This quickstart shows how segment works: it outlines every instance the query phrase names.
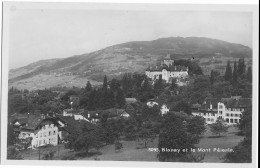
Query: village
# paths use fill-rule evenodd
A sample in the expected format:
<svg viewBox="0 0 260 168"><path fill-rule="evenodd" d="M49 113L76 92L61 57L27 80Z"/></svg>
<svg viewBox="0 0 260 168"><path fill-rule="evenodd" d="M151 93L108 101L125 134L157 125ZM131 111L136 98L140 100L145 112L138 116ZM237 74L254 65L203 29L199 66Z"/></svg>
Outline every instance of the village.
<svg viewBox="0 0 260 168"><path fill-rule="evenodd" d="M152 161L179 161L191 153L187 152L176 155L170 155L163 153L149 152L148 148L173 148L170 143L162 144L162 138L173 138L165 136L163 131L168 131L172 123L176 124L174 129L181 130L194 141L192 147L201 147L210 146L215 148L222 147L235 147L243 138L243 128L239 126L244 123L243 119L244 113L250 109L252 103L251 94L251 67L246 68L243 59L239 59L238 64L235 62L232 69L229 61L223 76L213 69L210 76L206 76L199 70L199 66L188 60L172 60L169 54L164 59L159 61L157 65L151 66L146 69L145 74L125 74L122 79L113 79L109 81L105 75L103 86L95 87L88 82L85 88L55 89L36 90L32 91L27 90L21 91L11 87L9 91L8 134L8 143L11 155L15 153L16 159L74 160L78 159L97 160L128 160L131 156L131 160ZM207 162L223 162L217 155L202 156L199 152L192 161L197 160ZM127 157L126 151L133 152ZM132 156L146 155L138 158ZM213 146L217 141L219 146ZM69 151L76 152L69 155ZM170 131L173 135L176 131ZM215 139L211 137L222 137ZM63 150L63 155L59 153Z"/></svg>

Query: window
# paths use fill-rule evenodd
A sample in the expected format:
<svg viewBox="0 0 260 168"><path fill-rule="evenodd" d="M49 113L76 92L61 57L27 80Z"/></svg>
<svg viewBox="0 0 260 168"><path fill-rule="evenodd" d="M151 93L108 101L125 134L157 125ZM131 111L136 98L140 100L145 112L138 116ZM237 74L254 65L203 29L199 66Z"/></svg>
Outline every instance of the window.
<svg viewBox="0 0 260 168"><path fill-rule="evenodd" d="M207 118L207 121L210 121L210 118Z"/></svg>
<svg viewBox="0 0 260 168"><path fill-rule="evenodd" d="M235 114L235 117L238 117L238 114Z"/></svg>
<svg viewBox="0 0 260 168"><path fill-rule="evenodd" d="M226 122L229 123L229 119L226 119Z"/></svg>
<svg viewBox="0 0 260 168"><path fill-rule="evenodd" d="M206 116L206 113L204 113L204 116Z"/></svg>
<svg viewBox="0 0 260 168"><path fill-rule="evenodd" d="M221 105L219 105L219 109L222 109L224 107Z"/></svg>
<svg viewBox="0 0 260 168"><path fill-rule="evenodd" d="M234 119L234 122L237 123L237 119Z"/></svg>
<svg viewBox="0 0 260 168"><path fill-rule="evenodd" d="M51 131L49 131L49 136L51 136Z"/></svg>
<svg viewBox="0 0 260 168"><path fill-rule="evenodd" d="M230 116L233 117L233 114L231 112Z"/></svg>
<svg viewBox="0 0 260 168"><path fill-rule="evenodd" d="M211 121L214 122L214 119L212 117Z"/></svg>
<svg viewBox="0 0 260 168"><path fill-rule="evenodd" d="M229 113L226 113L226 116L229 116Z"/></svg>
<svg viewBox="0 0 260 168"><path fill-rule="evenodd" d="M230 123L233 123L233 119L230 119Z"/></svg>
<svg viewBox="0 0 260 168"><path fill-rule="evenodd" d="M55 133L57 132L53 131L53 135L57 134Z"/></svg>
<svg viewBox="0 0 260 168"><path fill-rule="evenodd" d="M222 116L222 111L220 111L219 112Z"/></svg>

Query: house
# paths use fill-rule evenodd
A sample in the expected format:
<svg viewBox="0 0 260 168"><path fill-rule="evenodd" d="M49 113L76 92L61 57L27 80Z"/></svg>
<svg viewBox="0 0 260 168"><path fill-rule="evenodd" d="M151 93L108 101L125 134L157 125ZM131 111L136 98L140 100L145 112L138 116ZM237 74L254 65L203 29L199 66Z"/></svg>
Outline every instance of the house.
<svg viewBox="0 0 260 168"><path fill-rule="evenodd" d="M165 104L164 103L161 107L160 112L161 110L161 115L164 115L168 113L170 109L170 107Z"/></svg>
<svg viewBox="0 0 260 168"><path fill-rule="evenodd" d="M53 145L57 145L58 143L58 123L52 118L45 118L45 116L41 115L42 116L38 115L29 114L28 112L27 117L23 116L20 115L11 122L12 123L14 127L14 131L18 133L19 134L18 138L21 139L32 138L31 144L31 148L33 149L37 147L46 145L50 144Z"/></svg>
<svg viewBox="0 0 260 168"><path fill-rule="evenodd" d="M128 118L131 116L124 110L126 109L117 109L117 116L120 117L124 118Z"/></svg>
<svg viewBox="0 0 260 168"><path fill-rule="evenodd" d="M70 95L69 98L69 103L71 106L71 108L79 105L80 99L81 98L77 95Z"/></svg>
<svg viewBox="0 0 260 168"><path fill-rule="evenodd" d="M102 116L106 116L108 120L116 119L121 118L126 118L130 117L130 114L125 111L125 109L121 109L111 108L110 109L102 110L89 111L85 113L84 112L84 116L87 116L87 118L91 123L95 124L100 121L100 120Z"/></svg>
<svg viewBox="0 0 260 168"><path fill-rule="evenodd" d="M206 123L209 124L215 123L218 118L223 119L228 125L236 124L240 123L242 115L245 109L246 108L251 105L251 98L243 98L240 96L231 96L231 98L213 99L206 99L202 105L196 109L197 108L192 108L192 114L197 116L201 116L205 118Z"/></svg>
<svg viewBox="0 0 260 168"><path fill-rule="evenodd" d="M175 66L174 64L174 60L171 60L168 54L167 58L161 61L161 65L151 66L146 69L145 74L147 77L153 80L158 80L160 75L164 81L165 79L166 83L170 83L171 82L173 78L181 78L183 79L187 77L188 75L188 67L180 66Z"/></svg>
<svg viewBox="0 0 260 168"><path fill-rule="evenodd" d="M125 98L126 104L129 104L137 102L137 99L135 98Z"/></svg>
<svg viewBox="0 0 260 168"><path fill-rule="evenodd" d="M151 108L155 106L156 104L158 106L160 104L152 100L151 100L147 102L146 105Z"/></svg>
<svg viewBox="0 0 260 168"><path fill-rule="evenodd" d="M74 117L75 120L84 120L90 122L83 114L84 113L84 109L77 110L71 109L66 109L64 110L63 111L63 116L69 116Z"/></svg>
<svg viewBox="0 0 260 168"><path fill-rule="evenodd" d="M242 115L246 108L250 106L252 102L251 98L243 98L240 96L233 96L230 98L222 98L220 102L218 104L218 113L219 117L224 119L228 124L235 124L240 123Z"/></svg>

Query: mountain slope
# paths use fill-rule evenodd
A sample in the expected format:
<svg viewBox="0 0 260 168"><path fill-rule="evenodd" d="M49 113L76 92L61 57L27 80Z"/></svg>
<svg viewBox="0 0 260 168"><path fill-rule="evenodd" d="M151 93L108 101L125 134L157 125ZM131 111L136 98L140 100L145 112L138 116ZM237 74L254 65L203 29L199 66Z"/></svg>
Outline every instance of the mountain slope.
<svg viewBox="0 0 260 168"><path fill-rule="evenodd" d="M125 72L143 72L150 65L155 64L157 60L166 56L166 54L171 54L172 59L188 59L192 58L195 59L204 66L212 63L212 58L217 59L214 57L221 57L220 69L225 64L227 59L233 60L237 58L243 57L250 61L252 57L252 51L249 47L238 44L229 43L224 41L214 39L198 37L189 37L185 38L181 37L171 37L169 38L163 38L151 41L136 41L115 45L92 53L75 56L62 59L55 59L39 61L35 63L27 65L27 66L10 71L9 78L9 84L16 87L18 84L25 83L29 84L27 81L40 75L52 76L56 77L52 80L58 80L58 78L66 76L72 76L78 79L83 79L97 81L101 80L105 74L109 76L117 76L122 74ZM83 87L85 84L83 80ZM213 62L217 60L213 60Z"/></svg>

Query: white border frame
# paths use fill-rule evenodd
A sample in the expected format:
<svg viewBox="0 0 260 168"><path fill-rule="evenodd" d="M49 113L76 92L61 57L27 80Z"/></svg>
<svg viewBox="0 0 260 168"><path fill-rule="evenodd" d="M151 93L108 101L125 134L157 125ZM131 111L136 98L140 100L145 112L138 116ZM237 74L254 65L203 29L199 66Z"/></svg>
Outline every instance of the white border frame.
<svg viewBox="0 0 260 168"><path fill-rule="evenodd" d="M258 101L258 92L259 80L258 76L259 68L259 29L259 7L255 5L203 5L199 4L192 5L188 4L184 5L185 1L181 1L182 4L161 4L161 2L150 1L157 4L145 4L141 1L142 4L122 4L116 4L106 3L108 4L92 3L88 4L82 3L70 3L66 0L65 3L50 3L52 4L44 3L31 3L29 8L74 9L87 9L91 10L102 9L118 10L122 9L135 10L172 10L181 11L185 10L198 11L236 11L253 12L253 88L253 132L252 159L253 163L249 164L245 164L205 163L202 164L198 163L177 163L161 162L117 161L66 161L66 167L81 166L94 166L101 167L105 166L120 167L130 167L134 166L143 167L161 167L184 166L200 167L216 166L227 167L255 167L257 163L258 153L257 151L258 147ZM13 4L21 4L21 7L27 8L29 7L19 2L5 2L3 9L4 14L3 19L4 23L3 27L2 42L3 40L2 49L2 73L1 115L1 164L10 165L28 165L57 166L64 165L64 161L30 161L26 160L18 161L14 161L6 160L7 148L7 137L6 139L7 131L6 127L7 123L7 112L8 78L8 26L9 22L7 9ZM227 0L221 0L222 4L226 4ZM208 3L211 1L204 0L203 3ZM112 1L116 3L121 1ZM105 2L104 1L97 1L99 2ZM190 0L187 2L190 3Z"/></svg>

